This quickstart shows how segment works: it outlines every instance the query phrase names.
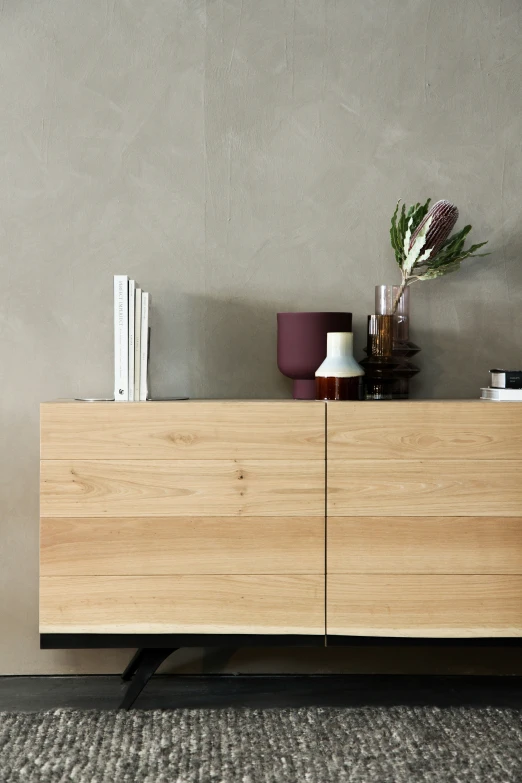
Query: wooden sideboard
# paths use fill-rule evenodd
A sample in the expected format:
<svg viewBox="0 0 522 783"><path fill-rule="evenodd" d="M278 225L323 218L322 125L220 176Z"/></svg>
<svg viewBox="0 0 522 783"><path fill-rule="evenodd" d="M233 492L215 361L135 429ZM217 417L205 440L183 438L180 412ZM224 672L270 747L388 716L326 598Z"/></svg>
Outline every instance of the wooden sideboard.
<svg viewBox="0 0 522 783"><path fill-rule="evenodd" d="M323 402L214 400L115 404L64 401L41 405L41 491L40 630L42 647L127 646L174 648L182 644L256 643L267 644L345 644L358 639L518 640L522 635L522 405L475 401Z"/></svg>

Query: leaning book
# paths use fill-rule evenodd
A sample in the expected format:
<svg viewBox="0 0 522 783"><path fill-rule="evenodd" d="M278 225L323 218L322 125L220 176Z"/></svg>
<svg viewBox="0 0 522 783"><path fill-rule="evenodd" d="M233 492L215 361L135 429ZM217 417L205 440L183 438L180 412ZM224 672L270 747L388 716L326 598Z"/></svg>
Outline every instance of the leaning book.
<svg viewBox="0 0 522 783"><path fill-rule="evenodd" d="M129 335L128 322L129 308L128 275L114 275L114 397L115 401L129 401Z"/></svg>
<svg viewBox="0 0 522 783"><path fill-rule="evenodd" d="M141 331L140 371L140 390L139 401L146 401L149 396L149 386L148 382L149 362L150 332L150 309L151 299L150 294L146 292L142 292Z"/></svg>
<svg viewBox="0 0 522 783"><path fill-rule="evenodd" d="M134 395L133 399L136 401L140 401L140 378L141 356L141 329L142 295L142 291L140 288L136 288L135 295L135 336L134 340L135 344L134 373Z"/></svg>
<svg viewBox="0 0 522 783"><path fill-rule="evenodd" d="M135 359L135 314L136 282L133 280L129 280L128 289L128 353L129 357L128 362L128 371L129 401L134 401Z"/></svg>

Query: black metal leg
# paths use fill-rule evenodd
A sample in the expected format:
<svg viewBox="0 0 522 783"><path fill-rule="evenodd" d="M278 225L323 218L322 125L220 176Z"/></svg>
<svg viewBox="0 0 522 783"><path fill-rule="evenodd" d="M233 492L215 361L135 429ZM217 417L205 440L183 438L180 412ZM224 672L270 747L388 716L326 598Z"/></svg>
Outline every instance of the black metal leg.
<svg viewBox="0 0 522 783"><path fill-rule="evenodd" d="M129 710L149 680L161 664L174 652L180 648L142 648L136 653L123 674L128 674L127 680L133 674L128 672L133 672L134 676L128 687L119 708Z"/></svg>
<svg viewBox="0 0 522 783"><path fill-rule="evenodd" d="M144 648L139 648L136 652L125 669L121 676L123 681L127 681L131 679L136 672L143 658Z"/></svg>

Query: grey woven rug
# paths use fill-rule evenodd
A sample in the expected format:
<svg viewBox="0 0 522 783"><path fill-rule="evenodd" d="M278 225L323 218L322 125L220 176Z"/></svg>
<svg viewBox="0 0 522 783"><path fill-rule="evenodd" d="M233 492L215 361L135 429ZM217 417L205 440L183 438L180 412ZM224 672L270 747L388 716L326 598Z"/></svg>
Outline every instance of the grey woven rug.
<svg viewBox="0 0 522 783"><path fill-rule="evenodd" d="M0 780L4 783L24 781L95 783L130 781L138 783L328 783L332 781L367 783L463 782L505 783L522 780L522 711L507 709L371 707L338 709L317 708L288 710L203 710L108 712L62 710L42 713L0 713Z"/></svg>

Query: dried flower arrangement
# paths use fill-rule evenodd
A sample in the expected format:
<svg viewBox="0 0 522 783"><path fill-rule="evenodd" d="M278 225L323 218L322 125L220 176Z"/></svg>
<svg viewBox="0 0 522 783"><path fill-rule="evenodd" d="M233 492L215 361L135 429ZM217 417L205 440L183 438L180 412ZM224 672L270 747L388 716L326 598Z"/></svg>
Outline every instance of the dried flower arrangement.
<svg viewBox="0 0 522 783"><path fill-rule="evenodd" d="M450 236L459 215L457 207L446 200L437 201L430 209L431 198L424 204L418 203L407 208L404 203L399 213L399 200L391 220L390 237L395 256L402 273L402 282L394 306L396 310L404 289L416 281L433 279L459 269L461 261L470 257L490 255L486 253L482 254L475 252L488 242L483 242L464 249L465 239L473 226L467 225L460 231Z"/></svg>

